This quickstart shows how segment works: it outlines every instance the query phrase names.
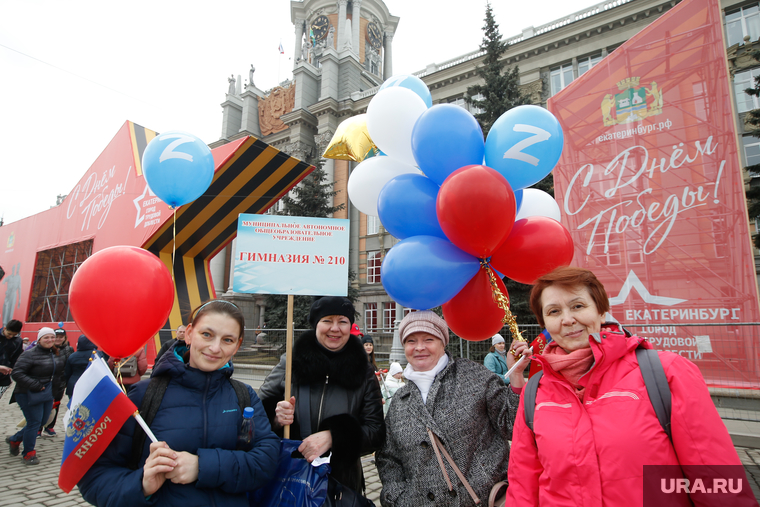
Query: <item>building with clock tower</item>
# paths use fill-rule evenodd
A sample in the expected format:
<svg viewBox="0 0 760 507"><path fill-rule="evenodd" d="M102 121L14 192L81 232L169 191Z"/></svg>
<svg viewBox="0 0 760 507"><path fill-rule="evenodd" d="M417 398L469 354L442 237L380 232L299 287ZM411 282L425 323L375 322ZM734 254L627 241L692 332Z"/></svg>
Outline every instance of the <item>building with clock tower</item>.
<svg viewBox="0 0 760 507"><path fill-rule="evenodd" d="M341 120L364 112L383 81L392 75L392 42L400 20L391 14L381 0L307 0L290 2L295 41L293 79L265 92L251 85L225 96L222 135L212 148L250 134L291 155L313 163L323 152ZM519 65L520 89L534 104L546 107L546 100L599 63L608 54L678 4L680 0L612 0L595 3L591 0L587 8L540 26L531 26L504 38L508 48L502 58L507 67ZM358 324L364 331L378 335L381 354L387 351L394 322L405 312L384 291L379 273L384 257L397 240L387 233L377 217L365 216L350 204L345 187L354 163L326 159L324 166L328 181L335 181L335 205L346 204L334 217L351 219L349 266L358 276L355 283L360 292ZM760 142L745 120L747 111L760 108L760 99L744 94L760 73L760 65L750 55L760 48L760 5L757 0L721 0L727 42L726 57L733 81L736 116L743 166L760 163ZM414 74L430 87L434 104L451 103L475 111L465 101L468 87L481 82L476 70L486 54L477 48L462 48L462 53L442 62L432 62ZM218 295L231 289L230 248L211 263ZM637 260L636 252L628 252L623 244L618 251L598 254L599 265L613 265L625 258ZM252 322L263 324L263 297L233 294L224 297L249 297L255 300ZM746 173L747 185L760 186L760 175ZM756 266L760 272L760 251L755 251ZM751 223L752 234L757 234L758 224Z"/></svg>

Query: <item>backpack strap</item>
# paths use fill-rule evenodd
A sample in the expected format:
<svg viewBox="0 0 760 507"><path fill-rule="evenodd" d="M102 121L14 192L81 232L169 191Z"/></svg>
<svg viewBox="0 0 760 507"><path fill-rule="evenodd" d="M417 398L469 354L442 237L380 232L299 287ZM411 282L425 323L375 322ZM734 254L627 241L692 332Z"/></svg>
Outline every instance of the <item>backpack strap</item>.
<svg viewBox="0 0 760 507"><path fill-rule="evenodd" d="M658 354L656 350L651 349L637 348L636 353L637 361L651 402L658 419L663 429L672 443L671 418L671 412L672 406L671 393L665 372Z"/></svg>
<svg viewBox="0 0 760 507"><path fill-rule="evenodd" d="M231 384L234 389L237 396L240 409L241 418L245 408L251 406L251 401L249 392L246 384L230 377L229 380Z"/></svg>
<svg viewBox="0 0 760 507"><path fill-rule="evenodd" d="M140 407L140 413L148 426L152 423L157 413L170 381L170 376L166 375L162 375L151 378ZM136 425L132 441L132 451L129 465L132 470L136 470L138 468L146 438L147 436L140 425ZM245 408L251 406L251 399L246 384L231 378L228 379L235 391L240 409L241 419Z"/></svg>
<svg viewBox="0 0 760 507"><path fill-rule="evenodd" d="M530 378L523 391L523 405L526 424L532 432L534 428L534 418L536 403L537 392L540 380L543 375L543 370L537 372L534 376Z"/></svg>
<svg viewBox="0 0 760 507"><path fill-rule="evenodd" d="M147 388L140 407L140 413L146 424L150 426L157 413L170 380L170 376L166 375L159 375L151 379ZM140 460L147 435L140 425L136 423L133 435L131 457L129 465L130 469L134 470L138 470Z"/></svg>

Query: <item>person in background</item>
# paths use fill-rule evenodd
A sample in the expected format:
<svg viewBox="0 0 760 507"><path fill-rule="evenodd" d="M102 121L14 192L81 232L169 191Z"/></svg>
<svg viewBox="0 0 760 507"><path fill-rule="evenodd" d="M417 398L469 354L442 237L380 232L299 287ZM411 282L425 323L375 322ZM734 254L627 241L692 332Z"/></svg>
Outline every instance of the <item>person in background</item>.
<svg viewBox="0 0 760 507"><path fill-rule="evenodd" d="M114 366L126 358L109 358L108 363L109 367L113 370L115 376L118 382L128 390L135 384L141 380L142 375L144 375L148 368L147 359L146 347L143 346L122 364L121 369ZM126 363L132 359L133 364L136 360L136 373L127 372Z"/></svg>
<svg viewBox="0 0 760 507"><path fill-rule="evenodd" d="M360 339L364 336L359 327L355 322L353 325L352 323L350 334L359 337Z"/></svg>
<svg viewBox="0 0 760 507"><path fill-rule="evenodd" d="M672 441L659 421L641 373L636 350L653 348L647 339L631 335L609 315L609 298L602 284L590 270L573 267L561 267L537 279L531 291L530 306L540 325L549 331L552 341L541 354L532 357L544 367L535 398L533 428L528 427L522 402L516 417L509 463L510 485L507 492L506 506L565 506L588 505L623 506L643 505L645 465L671 465L680 479L695 485L695 475L727 465L742 466L727 430L716 409L704 380L697 366L682 356L666 351L657 352L671 395L670 425ZM700 495L702 502L675 493L669 505L706 505L710 495Z"/></svg>
<svg viewBox="0 0 760 507"><path fill-rule="evenodd" d="M344 297L327 296L318 299L310 306L309 321L314 330L306 331L294 341L292 362L293 388L290 400L284 400L285 384L285 354L265 380L259 391L263 405L275 431L282 435L282 426L291 425L291 439L304 441L298 449L309 462L331 451L331 475L343 485L359 493L365 485L360 457L379 449L385 436L385 425L382 408L382 395L372 367L367 360L367 355L359 339L350 334L356 311L350 300Z"/></svg>
<svg viewBox="0 0 760 507"><path fill-rule="evenodd" d="M385 445L376 455L376 464L383 487L379 499L384 507L415 507L425 505L469 507L479 503L485 505L493 486L507 479L507 464L510 452L509 443L520 397L517 391L524 383L522 368L518 367L512 374L512 386L507 386L482 365L463 358L454 359L444 350L449 341L449 331L446 321L431 311L416 311L408 314L400 323L399 330L408 364L404 373L407 384L396 391L386 418L387 435ZM443 465L437 457L446 450L473 491L456 476L450 463ZM513 343L512 348L517 356L527 349L527 343ZM514 364L516 358L510 353L509 364Z"/></svg>
<svg viewBox="0 0 760 507"><path fill-rule="evenodd" d="M19 335L23 327L23 323L14 319L8 322L4 327L0 329L0 399L11 384L11 374L14 366L17 360L23 352L23 342Z"/></svg>
<svg viewBox="0 0 760 507"><path fill-rule="evenodd" d="M66 395L71 398L75 385L88 366L93 355L93 351L97 350L96 345L83 334L78 337L77 350L68 358L64 370L64 378L66 382ZM97 354L102 357L102 353Z"/></svg>
<svg viewBox="0 0 760 507"><path fill-rule="evenodd" d="M505 376L508 370L506 359L506 346L504 338L498 333L492 337L492 345L489 352L484 359L484 366L500 377L505 384L509 385L509 378Z"/></svg>
<svg viewBox="0 0 760 507"><path fill-rule="evenodd" d="M16 384L10 402L17 402L26 420L26 425L14 435L5 438L12 456L18 456L23 441L23 462L28 465L37 465L40 461L36 454L35 446L40 427L50 414L55 396L55 387L60 385L64 370L64 355L54 353L55 332L49 326L39 329L35 347L24 352L18 359L11 375Z"/></svg>
<svg viewBox="0 0 760 507"><path fill-rule="evenodd" d="M54 429L59 411L60 404L66 389L66 380L62 374L59 384L55 386L55 394L52 412L48 418L42 422L43 426L40 429L39 434L44 437L55 437L56 433ZM64 361L64 370L69 357L74 353L74 348L68 343L66 331L62 328L57 328L55 331L55 338L53 350L55 354L63 357Z"/></svg>
<svg viewBox="0 0 760 507"><path fill-rule="evenodd" d="M154 367L159 361L162 355L167 351L175 344L175 340L169 340L163 344L156 355L154 362ZM185 336L186 326L182 325L177 328L176 333L176 342L185 342Z"/></svg>
<svg viewBox="0 0 760 507"><path fill-rule="evenodd" d="M361 338L364 349L367 354L368 361L372 366L375 372L379 371L376 361L374 353L374 343L373 338L369 335L365 335Z"/></svg>
<svg viewBox="0 0 760 507"><path fill-rule="evenodd" d="M384 413L386 416L392 399L398 389L404 386L405 384L403 377L403 370L401 366L398 362L391 363L385 379L381 383L381 387L383 392L384 402Z"/></svg>
<svg viewBox="0 0 760 507"><path fill-rule="evenodd" d="M238 437L243 419L239 395L230 380L235 369L232 360L243 340L244 316L235 304L222 300L211 300L194 311L186 331L186 342L178 342L153 369L150 380L139 382L127 394L138 408L152 390L148 386L163 379L168 383L160 401L154 397L149 401L160 404L150 427L159 441L152 444L148 438L134 456L133 443L136 424L134 418L129 419L102 455L77 484L84 499L95 506L128 507L147 505L174 507L211 506L248 507L247 493L263 486L271 480L278 463L280 441L272 431L261 403L253 388L245 386L246 404L253 409L254 435L252 443L244 448L238 449Z"/></svg>

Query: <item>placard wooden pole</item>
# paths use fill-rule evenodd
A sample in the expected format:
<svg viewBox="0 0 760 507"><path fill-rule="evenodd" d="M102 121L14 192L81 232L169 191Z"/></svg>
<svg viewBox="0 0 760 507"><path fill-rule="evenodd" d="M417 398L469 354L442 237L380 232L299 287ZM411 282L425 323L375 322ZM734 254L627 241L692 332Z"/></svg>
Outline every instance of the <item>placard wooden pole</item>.
<svg viewBox="0 0 760 507"><path fill-rule="evenodd" d="M294 297L292 294L288 294L287 305L287 320L286 343L286 362L285 385L285 393L284 395L285 401L289 401L291 397L291 384L292 362L293 334L293 319ZM290 425L285 425L283 431L283 435L285 439L290 439Z"/></svg>

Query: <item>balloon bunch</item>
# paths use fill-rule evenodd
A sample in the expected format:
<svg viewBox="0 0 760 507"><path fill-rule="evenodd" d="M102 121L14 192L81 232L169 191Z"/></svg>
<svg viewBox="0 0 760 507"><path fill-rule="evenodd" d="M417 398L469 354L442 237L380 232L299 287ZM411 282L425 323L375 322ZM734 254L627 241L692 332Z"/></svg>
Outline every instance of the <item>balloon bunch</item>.
<svg viewBox="0 0 760 507"><path fill-rule="evenodd" d="M476 119L466 109L450 104L431 105L430 92L420 79L407 75L384 84L369 104L366 117L367 137L383 154L365 159L354 169L347 186L351 202L363 213L378 216L386 230L401 240L387 253L380 270L383 287L396 302L408 308L427 309L442 305L445 318L454 333L468 340L482 340L495 334L508 320L514 335L518 329L508 309L508 295L500 276L505 275L520 283L532 283L540 276L573 260L573 244L569 232L559 223L560 211L553 198L540 190L528 188L549 174L559 159L563 145L563 133L555 116L538 106L519 106L505 113L493 125L486 140Z"/></svg>

